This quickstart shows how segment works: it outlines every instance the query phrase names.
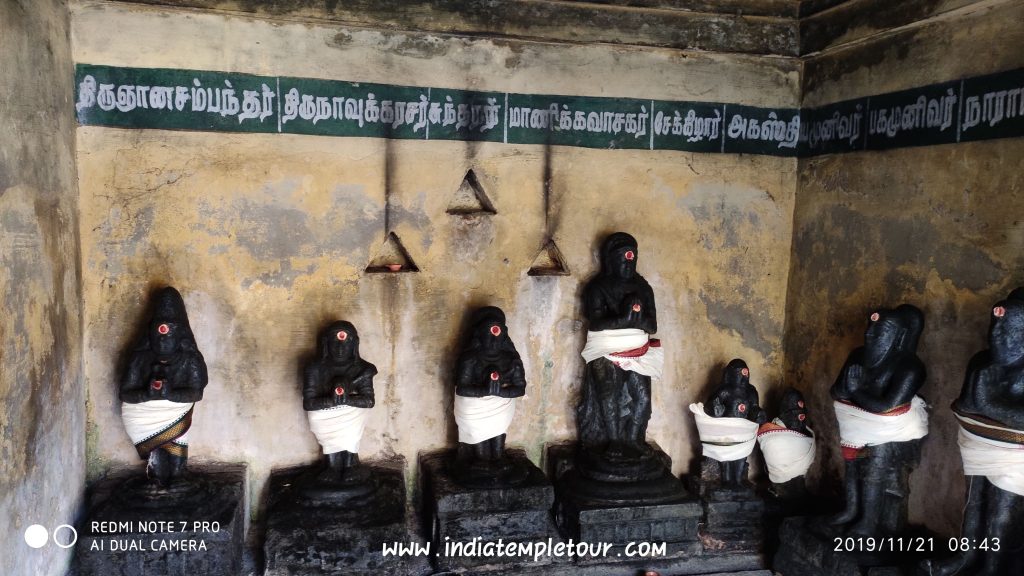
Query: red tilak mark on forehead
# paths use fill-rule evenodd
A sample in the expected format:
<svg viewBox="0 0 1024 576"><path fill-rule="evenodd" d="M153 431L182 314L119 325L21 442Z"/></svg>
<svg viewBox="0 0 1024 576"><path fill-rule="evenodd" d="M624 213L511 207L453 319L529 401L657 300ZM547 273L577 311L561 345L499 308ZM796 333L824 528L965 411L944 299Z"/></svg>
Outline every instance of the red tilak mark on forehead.
<svg viewBox="0 0 1024 576"><path fill-rule="evenodd" d="M744 368L742 369L741 370L741 374L745 377L749 376L749 370L748 368Z"/></svg>
<svg viewBox="0 0 1024 576"><path fill-rule="evenodd" d="M876 322L880 319L880 315L878 312L874 312L870 317L871 322Z"/></svg>
<svg viewBox="0 0 1024 576"><path fill-rule="evenodd" d="M993 315L996 317L1000 318L1004 317L1006 311L1004 307L1001 306L997 306L993 308Z"/></svg>
<svg viewBox="0 0 1024 576"><path fill-rule="evenodd" d="M494 325L490 328L490 333L494 336L496 337L501 335L502 331L500 326Z"/></svg>
<svg viewBox="0 0 1024 576"><path fill-rule="evenodd" d="M169 326L166 324L162 324L158 326L158 330L159 334L164 335L168 334L170 330Z"/></svg>
<svg viewBox="0 0 1024 576"><path fill-rule="evenodd" d="M624 256L627 261L633 261L635 258L635 252L631 250L629 250L625 252Z"/></svg>
<svg viewBox="0 0 1024 576"><path fill-rule="evenodd" d="M348 336L347 332L345 331L339 331L336 336L339 341L343 341L347 340Z"/></svg>

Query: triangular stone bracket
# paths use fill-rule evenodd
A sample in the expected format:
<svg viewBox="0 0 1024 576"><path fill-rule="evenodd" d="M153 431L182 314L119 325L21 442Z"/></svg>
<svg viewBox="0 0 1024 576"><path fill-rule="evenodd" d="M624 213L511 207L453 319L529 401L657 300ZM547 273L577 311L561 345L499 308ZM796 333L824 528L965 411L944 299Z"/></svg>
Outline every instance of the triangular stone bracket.
<svg viewBox="0 0 1024 576"><path fill-rule="evenodd" d="M466 174L461 184L449 203L446 212L452 215L470 216L475 215L494 215L496 211L493 204L483 189L474 171L470 169Z"/></svg>
<svg viewBox="0 0 1024 576"><path fill-rule="evenodd" d="M419 272L418 268L399 238L394 232L390 232L382 245L371 260L364 272L371 273L388 273Z"/></svg>
<svg viewBox="0 0 1024 576"><path fill-rule="evenodd" d="M530 276L569 276L570 272L563 256L553 240L547 242L536 257L527 273Z"/></svg>

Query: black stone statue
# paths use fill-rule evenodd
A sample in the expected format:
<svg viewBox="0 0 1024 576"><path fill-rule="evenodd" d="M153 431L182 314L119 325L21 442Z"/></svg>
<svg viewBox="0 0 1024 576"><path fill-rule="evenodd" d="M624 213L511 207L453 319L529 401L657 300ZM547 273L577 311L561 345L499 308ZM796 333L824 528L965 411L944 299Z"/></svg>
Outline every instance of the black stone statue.
<svg viewBox="0 0 1024 576"><path fill-rule="evenodd" d="M594 348L593 359L588 359L583 384L581 401L576 411L580 442L585 449L597 452L602 451L612 459L647 454L646 432L651 413L651 376L638 371L623 368L623 364L649 352L648 336L657 331L657 315L652 288L637 271L638 249L636 240L629 234L618 232L606 238L601 251L601 272L587 283L583 295L583 312L588 322L588 349ZM604 334L619 333L631 329L636 346L627 343L627 350L613 343L595 348L592 343ZM613 359L617 354L623 361Z"/></svg>
<svg viewBox="0 0 1024 576"><path fill-rule="evenodd" d="M877 536L881 533L901 533L906 519L906 501L909 471L919 459L920 439L927 434L927 415L924 401L915 396L925 381L925 367L916 354L917 343L923 328L924 318L919 308L904 304L893 310L878 310L871 315L862 346L851 353L830 392L835 402L845 464L845 509L830 520L834 526L844 526L850 536Z"/></svg>
<svg viewBox="0 0 1024 576"><path fill-rule="evenodd" d="M787 429L796 431L806 435L811 435L805 400L802 394L794 388L789 388L784 393L780 401L780 405L779 418Z"/></svg>
<svg viewBox="0 0 1024 576"><path fill-rule="evenodd" d="M792 501L802 500L798 504L808 504L805 475L815 456L815 441L808 416L805 399L801 393L794 388L787 388L780 399L778 417L772 421L761 426L758 435L758 440L767 465L771 484L771 495L781 500Z"/></svg>
<svg viewBox="0 0 1024 576"><path fill-rule="evenodd" d="M303 377L303 407L307 412L310 425L326 456L327 466L321 480L349 483L366 481L366 475L359 465L358 448L363 432L365 418L375 403L373 379L377 372L376 367L360 357L358 332L352 324L346 321L337 321L324 328L318 336L317 357L305 366Z"/></svg>
<svg viewBox="0 0 1024 576"><path fill-rule="evenodd" d="M151 317L143 336L129 355L127 369L122 378L119 390L124 425L141 458L147 461L147 475L164 489L184 473L188 454L187 433L191 425L194 403L200 401L208 381L207 368L193 336L182 297L176 289L167 286L155 294Z"/></svg>
<svg viewBox="0 0 1024 576"><path fill-rule="evenodd" d="M959 442L968 486L961 538L957 540L958 554L945 561L923 563L921 572L932 575L962 575L1013 576L1024 574L1024 429L1024 288L1019 288L992 308L988 349L978 353L970 360L961 394L951 406L961 426Z"/></svg>
<svg viewBox="0 0 1024 576"><path fill-rule="evenodd" d="M759 405L759 396L755 387L750 384L749 378L750 372L748 367L742 359L732 359L724 369L721 385L715 390L705 407L706 414L715 418L736 418L745 419L760 425L766 423L766 415ZM732 487L740 487L746 484L748 463L746 455L741 458L733 460L719 461L722 485ZM752 434L751 442L756 438Z"/></svg>
<svg viewBox="0 0 1024 576"><path fill-rule="evenodd" d="M455 478L473 483L514 483L525 478L526 470L519 470L505 455L506 432L515 413L515 399L524 396L526 388L525 372L522 361L509 335L505 315L500 308L490 306L479 309L473 316L471 328L457 361L455 395L455 418L458 426L460 447L456 457Z"/></svg>
<svg viewBox="0 0 1024 576"><path fill-rule="evenodd" d="M606 237L601 249L601 271L586 284L583 293L583 312L588 322L587 343L581 354L586 362L580 400L576 410L579 439L571 471L560 478L560 490L590 504L631 505L675 501L686 494L669 469L671 459L646 441L647 426L652 413L651 398L652 377L661 377L664 356L659 341L650 337L657 329L657 312L652 288L637 271L639 253L636 240L629 234L617 232Z"/></svg>

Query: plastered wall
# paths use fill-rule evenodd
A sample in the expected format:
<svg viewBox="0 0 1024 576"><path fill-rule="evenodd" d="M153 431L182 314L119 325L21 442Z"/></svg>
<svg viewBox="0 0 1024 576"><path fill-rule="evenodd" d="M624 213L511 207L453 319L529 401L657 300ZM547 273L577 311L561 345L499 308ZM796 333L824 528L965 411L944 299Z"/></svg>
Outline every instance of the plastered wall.
<svg viewBox="0 0 1024 576"><path fill-rule="evenodd" d="M932 407L930 433L925 441L921 465L911 477L911 519L946 534L959 534L964 485L956 437L956 425L949 407L960 391L969 357L987 346L990 306L1024 281L1024 181L1019 168L1024 149L1020 138L982 142L817 157L800 161L786 335L786 379L809 394L813 417L821 434L818 473L834 485L841 465L835 422L828 391L850 350L861 343L871 309L908 302L922 308L927 320L918 353L927 366L928 380L921 392ZM979 2L967 8L810 59L805 68L804 106L808 106L1017 68L1024 65L1023 3L1018 1Z"/></svg>
<svg viewBox="0 0 1024 576"><path fill-rule="evenodd" d="M508 439L540 462L544 444L575 437L573 412L583 365L579 355L585 334L578 303L583 281L597 271L596 249L605 234L629 230L640 240L639 269L654 287L667 357L666 377L655 386L650 435L674 457L676 473L687 470L698 442L685 406L701 397L729 359L742 356L751 365L754 383L764 392L780 383L783 373L782 344L797 160L769 157L300 136L173 132L81 127L77 130L82 246L84 353L89 403L88 470L92 479L117 466L139 464L121 424L116 393L118 359L146 311L146 295L160 285L173 284L182 291L211 375L205 398L196 410L189 448L194 458L248 463L253 514L271 468L317 459L318 447L307 426L299 395L301 362L314 351L316 331L333 319L349 319L360 329L363 356L381 369L375 383L378 402L368 421L361 453L366 459L401 454L412 464L420 451L455 445L451 373L465 316L477 306L501 305L527 370L528 393L519 403ZM577 46L385 32L319 24L84 2L73 6L73 42L76 62L125 66L183 68L498 91L703 100L790 107L797 105L798 67L794 60L591 45ZM368 275L362 271L384 239L386 206L390 224L422 272L414 274ZM550 174L549 227L573 274L539 279L525 274L545 240L544 174ZM447 205L471 167L498 214L467 219L446 214Z"/></svg>
<svg viewBox="0 0 1024 576"><path fill-rule="evenodd" d="M26 527L37 523L52 531L59 524L74 524L85 475L85 390L83 386L77 262L79 249L74 160L74 119L68 112L72 98L73 66L70 52L68 8L60 1L19 2L5 1L0 2L0 87L0 192L0 575L60 574L69 554L51 542L39 549L28 548L23 537ZM69 540L67 531L61 532L62 544Z"/></svg>

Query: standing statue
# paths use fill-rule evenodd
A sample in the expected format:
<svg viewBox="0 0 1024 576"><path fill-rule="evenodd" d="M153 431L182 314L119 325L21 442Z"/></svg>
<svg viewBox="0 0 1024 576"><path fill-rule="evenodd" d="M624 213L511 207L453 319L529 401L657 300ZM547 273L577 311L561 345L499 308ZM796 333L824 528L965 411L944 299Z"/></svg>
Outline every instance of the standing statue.
<svg viewBox="0 0 1024 576"><path fill-rule="evenodd" d="M1021 551L1024 540L1024 288L1019 288L993 307L989 335L989 349L978 353L970 361L961 393L952 407L960 426L958 438L968 489L958 554L945 562L924 562L922 571L931 575L969 575L1013 576L1024 574L1024 556Z"/></svg>
<svg viewBox="0 0 1024 576"><path fill-rule="evenodd" d="M657 331L657 315L652 288L637 271L638 249L636 240L628 233L616 232L606 238L601 251L601 271L583 289L584 314L589 323L586 346L582 352L586 365L581 401L577 409L577 419L580 441L584 449L614 459L645 457L650 451L646 438L647 425L651 415L651 378L661 376L664 355L659 341L649 337Z"/></svg>
<svg viewBox="0 0 1024 576"><path fill-rule="evenodd" d="M845 509L830 520L833 525L845 525L850 536L874 537L879 535L879 526L885 533L899 533L905 521L909 471L919 458L919 440L928 434L926 402L916 394L925 382L926 369L916 354L917 343L923 328L924 316L918 308L905 304L893 310L884 309L872 313L864 338L864 345L851 353L830 391L838 420L842 452L845 462ZM885 502L886 495L896 498L896 502Z"/></svg>
<svg viewBox="0 0 1024 576"><path fill-rule="evenodd" d="M186 467L188 452L187 434L191 426L194 404L202 399L204 389L208 382L207 368L203 357L197 348L181 294L172 287L165 287L155 295L151 317L144 336L132 352L119 391L124 426L142 459L147 461L147 476L155 481L160 488L168 488L174 480L182 475Z"/></svg>
<svg viewBox="0 0 1024 576"><path fill-rule="evenodd" d="M353 325L346 321L337 321L326 327L318 336L318 353L316 358L305 367L303 382L303 406L306 411L311 429L322 447L328 464L323 479L338 482L363 482L366 474L358 474L358 450L369 409L375 405L373 379L377 372L376 366L360 358L358 333Z"/></svg>
<svg viewBox="0 0 1024 576"><path fill-rule="evenodd" d="M750 369L742 359L734 359L725 367L721 384L714 392L706 406L702 403L691 404L690 409L695 417L704 456L719 462L722 486L735 487L744 487L747 475L747 458L752 452L755 444L759 425L766 421L766 416L760 407L758 392L749 382Z"/></svg>
<svg viewBox="0 0 1024 576"><path fill-rule="evenodd" d="M513 481L513 476L525 478L525 474L512 474L512 462L505 458L505 444L506 434L515 413L515 399L524 396L526 387L525 372L522 361L508 333L505 315L500 308L489 306L476 311L472 319L472 327L457 361L454 412L461 446L457 460L457 476L464 480L506 482Z"/></svg>
<svg viewBox="0 0 1024 576"><path fill-rule="evenodd" d="M816 448L814 434L809 425L805 402L802 394L794 388L788 388L781 398L779 416L770 422L762 425L759 429L757 439L766 463L770 480L777 494L793 492L800 494L804 492L803 478L814 460ZM797 482L800 486L791 491L782 487Z"/></svg>

